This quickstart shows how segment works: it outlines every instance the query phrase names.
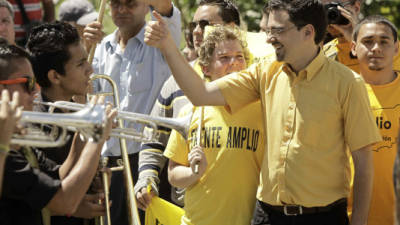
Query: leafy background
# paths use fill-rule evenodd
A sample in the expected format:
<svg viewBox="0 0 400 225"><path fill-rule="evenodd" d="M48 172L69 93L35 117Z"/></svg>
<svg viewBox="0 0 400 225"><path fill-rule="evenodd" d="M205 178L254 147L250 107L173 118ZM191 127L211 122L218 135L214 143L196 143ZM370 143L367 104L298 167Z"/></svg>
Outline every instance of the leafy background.
<svg viewBox="0 0 400 225"><path fill-rule="evenodd" d="M398 27L400 27L400 0L364 0L362 8L362 16L376 14L380 14L386 17L392 21ZM263 7L265 3L265 0L235 0L240 10L244 26L250 31L258 31L259 27L258 25L262 15L261 12ZM182 14L182 23L184 27L189 21L190 22L197 7L199 0L173 0L174 4L181 10ZM104 29L106 33L110 33L116 28L112 22L109 11L109 8L107 7L105 16L104 21ZM100 0L90 0L98 10L100 4ZM56 8L61 4L63 0L59 0L57 3Z"/></svg>

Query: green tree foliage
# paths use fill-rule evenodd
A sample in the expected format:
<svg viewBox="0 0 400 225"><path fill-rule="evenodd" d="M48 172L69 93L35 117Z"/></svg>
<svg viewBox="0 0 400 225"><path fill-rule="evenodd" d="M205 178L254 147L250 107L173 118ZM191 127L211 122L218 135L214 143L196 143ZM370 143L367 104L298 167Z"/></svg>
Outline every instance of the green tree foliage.
<svg viewBox="0 0 400 225"><path fill-rule="evenodd" d="M384 16L391 20L398 27L400 27L400 0L364 0L362 7L362 16L370 15L375 14L379 14ZM232 0L235 1L239 8L244 26L251 31L259 31L259 25L258 25L262 15L262 10L266 1L267 0ZM182 14L182 23L184 28L192 19L194 13L200 0L173 0L174 4L181 10ZM110 33L116 28L112 22L109 11L109 7L106 7L106 11L104 21L104 26L106 33ZM93 3L97 10L98 10L101 0L88 0ZM59 0L57 3L57 8L64 0Z"/></svg>
<svg viewBox="0 0 400 225"><path fill-rule="evenodd" d="M383 15L395 23L397 27L400 27L400 0L364 0L362 8L362 16L377 14ZM247 28L251 31L258 31L260 26L258 25L262 15L262 10L266 0L237 0L235 1L239 8L241 13L242 20ZM190 22L197 7L199 0L173 0L176 6L181 9L182 15L182 24L185 26L189 22Z"/></svg>
<svg viewBox="0 0 400 225"><path fill-rule="evenodd" d="M398 0L364 0L364 3L362 9L362 16L366 16L370 15L377 14L384 16L393 22L397 27L398 28L400 28L400 1Z"/></svg>

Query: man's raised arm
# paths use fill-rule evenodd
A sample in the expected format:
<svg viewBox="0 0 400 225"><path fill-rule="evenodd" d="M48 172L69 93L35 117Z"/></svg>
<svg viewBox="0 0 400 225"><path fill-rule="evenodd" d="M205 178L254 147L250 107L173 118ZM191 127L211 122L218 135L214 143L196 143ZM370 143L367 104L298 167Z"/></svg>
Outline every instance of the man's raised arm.
<svg viewBox="0 0 400 225"><path fill-rule="evenodd" d="M194 105L226 105L225 100L217 85L213 82L205 83L196 73L188 63L175 45L171 35L165 22L159 13L152 11L153 15L158 21L150 21L146 27L145 36L145 42L150 46L158 48L163 54L169 66L176 81L185 94Z"/></svg>

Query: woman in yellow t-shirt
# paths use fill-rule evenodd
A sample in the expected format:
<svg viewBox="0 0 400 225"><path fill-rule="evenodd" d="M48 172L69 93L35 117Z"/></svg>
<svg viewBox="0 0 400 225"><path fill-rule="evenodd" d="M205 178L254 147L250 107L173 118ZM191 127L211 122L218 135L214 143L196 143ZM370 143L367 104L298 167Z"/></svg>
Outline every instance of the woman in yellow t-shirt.
<svg viewBox="0 0 400 225"><path fill-rule="evenodd" d="M181 110L181 115L193 112L188 141L173 130L164 155L170 159L168 170L170 183L174 186L181 188L186 188L185 201L185 213L182 219L182 224L204 225L215 224L246 225L250 224L256 199L256 192L259 181L259 174L264 151L264 136L263 125L259 120L262 116L260 100L244 108L240 111L232 115L223 106L207 106L200 108L189 105ZM239 33L226 27L218 26L213 28L204 41L199 53L199 62L206 77L211 80L215 80L229 73L245 69L248 53L245 42L241 41ZM204 114L201 133L201 143L202 147L198 147L197 138L197 129L202 109ZM198 165L198 173L193 172Z"/></svg>

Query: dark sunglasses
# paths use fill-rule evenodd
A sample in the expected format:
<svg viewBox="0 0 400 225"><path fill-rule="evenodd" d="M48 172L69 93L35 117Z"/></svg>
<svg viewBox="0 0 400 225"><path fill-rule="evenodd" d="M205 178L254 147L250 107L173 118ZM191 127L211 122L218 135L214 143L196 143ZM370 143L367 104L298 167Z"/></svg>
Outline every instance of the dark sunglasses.
<svg viewBox="0 0 400 225"><path fill-rule="evenodd" d="M1 79L0 84L7 85L20 84L24 84L24 86L27 92L30 94L36 90L36 81L35 77L27 76L22 76L24 77L14 79L6 80L2 80Z"/></svg>
<svg viewBox="0 0 400 225"><path fill-rule="evenodd" d="M207 25L210 25L210 22L206 20L199 20L201 21L194 22L190 22L189 25L189 29L192 33L193 32L195 28L199 25L200 25L200 27L204 32L204 30Z"/></svg>
<svg viewBox="0 0 400 225"><path fill-rule="evenodd" d="M130 9L134 7L137 3L137 2L133 0L129 1L129 0L124 3L122 3L119 1L115 0L111 0L110 3L111 7L114 8L119 8L120 6L124 6Z"/></svg>

